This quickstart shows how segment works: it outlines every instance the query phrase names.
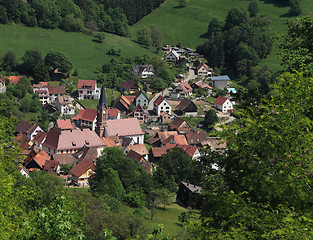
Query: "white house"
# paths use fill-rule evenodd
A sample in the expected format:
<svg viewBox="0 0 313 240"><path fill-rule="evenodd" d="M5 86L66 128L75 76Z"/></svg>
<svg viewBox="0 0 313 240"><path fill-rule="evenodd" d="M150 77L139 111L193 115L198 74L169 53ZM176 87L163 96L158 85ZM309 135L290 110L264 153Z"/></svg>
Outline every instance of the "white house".
<svg viewBox="0 0 313 240"><path fill-rule="evenodd" d="M163 59L170 62L175 62L179 60L180 58L179 54L174 50L172 50L166 54Z"/></svg>
<svg viewBox="0 0 313 240"><path fill-rule="evenodd" d="M223 112L223 113L227 113L227 112L229 113L233 111L233 105L229 99L223 96L217 96L219 97L215 100L214 105L215 108Z"/></svg>
<svg viewBox="0 0 313 240"><path fill-rule="evenodd" d="M154 101L153 108L154 112L158 115L156 116L161 116L159 115L163 112L165 112L170 115L171 115L171 106L167 100L161 95Z"/></svg>
<svg viewBox="0 0 313 240"><path fill-rule="evenodd" d="M141 78L145 78L152 77L154 74L154 70L153 65L149 64L151 65L140 65L132 66L131 71L132 74L135 74L141 77Z"/></svg>
<svg viewBox="0 0 313 240"><path fill-rule="evenodd" d="M175 88L171 94L171 97L174 99L181 98L179 97L186 98L192 95L192 90L193 90L191 86L187 83L189 82L183 82L181 83Z"/></svg>
<svg viewBox="0 0 313 240"><path fill-rule="evenodd" d="M72 105L72 100L70 96L68 95L60 95L62 96L58 96L56 102L56 107L61 114L62 115L75 115L75 108L73 104Z"/></svg>
<svg viewBox="0 0 313 240"><path fill-rule="evenodd" d="M228 75L223 75L225 76L221 76L211 77L212 88L213 87L218 88L223 90L224 89L228 87L228 81L230 81L230 79Z"/></svg>
<svg viewBox="0 0 313 240"><path fill-rule="evenodd" d="M197 75L200 76L208 77L212 77L213 71L213 69L208 67L205 63L201 62L197 68Z"/></svg>
<svg viewBox="0 0 313 240"><path fill-rule="evenodd" d="M78 95L79 93L78 99L99 99L100 97L100 88L97 87L97 85L96 80L87 80L79 79L78 82Z"/></svg>

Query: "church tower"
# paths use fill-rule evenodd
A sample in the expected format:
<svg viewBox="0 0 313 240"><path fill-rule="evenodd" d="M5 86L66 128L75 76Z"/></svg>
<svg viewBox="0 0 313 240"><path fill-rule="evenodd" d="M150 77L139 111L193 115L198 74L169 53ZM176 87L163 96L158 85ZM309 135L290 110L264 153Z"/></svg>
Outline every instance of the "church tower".
<svg viewBox="0 0 313 240"><path fill-rule="evenodd" d="M106 99L105 90L104 85L102 85L101 93L99 101L97 107L97 116L96 133L100 136L98 137L103 137L104 135L105 128L106 122L108 118L108 114L107 113L108 107Z"/></svg>

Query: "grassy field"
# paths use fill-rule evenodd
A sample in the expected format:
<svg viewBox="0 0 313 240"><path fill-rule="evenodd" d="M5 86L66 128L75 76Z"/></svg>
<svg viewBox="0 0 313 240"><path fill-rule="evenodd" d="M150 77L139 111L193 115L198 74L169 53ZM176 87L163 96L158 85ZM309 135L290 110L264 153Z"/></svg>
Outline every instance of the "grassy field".
<svg viewBox="0 0 313 240"><path fill-rule="evenodd" d="M244 0L190 0L187 6L179 9L177 0L166 0L164 4L159 8L155 10L150 14L131 27L134 34L140 25L144 25L149 26L153 24L160 28L162 30L164 37L164 43L174 45L180 42L183 47L189 47L194 48L205 41L205 35L209 23L212 18L215 17L221 21L224 21L228 11L233 7L247 8L250 1ZM268 31L271 36L286 33L287 29L288 29L287 22L296 18L287 16L290 7L280 4L278 0L265 0L263 1L258 1L259 9L259 14L269 14L271 21L271 26ZM261 65L268 65L275 71L281 70L280 62L275 53L278 47L274 46L271 54L261 62ZM302 15L313 15L313 5L311 0L302 0Z"/></svg>
<svg viewBox="0 0 313 240"><path fill-rule="evenodd" d="M93 100L77 100L86 108L97 109L97 105L99 101L99 99L95 99ZM111 106L112 98L112 91L106 89L106 98L108 106ZM113 100L114 100L121 94L117 91L114 91L113 96Z"/></svg>
<svg viewBox="0 0 313 240"><path fill-rule="evenodd" d="M13 51L17 56L20 61L26 50L37 50L41 52L43 56L50 51L58 51L62 52L68 56L74 65L74 69L77 68L79 72L79 78L90 79L94 79L98 76L94 72L96 68L101 66L112 58L112 56L106 54L109 49L113 47L121 49L122 55L132 58L136 56L141 56L144 54L155 55L155 48L151 48L147 49L136 43L130 39L107 33L105 33L105 38L104 43L100 43L94 42L92 36L81 33L70 33L59 30L51 30L36 28L31 28L14 25L4 25L0 24L0 32L1 36L0 41L0 56L2 56L9 50Z"/></svg>
<svg viewBox="0 0 313 240"><path fill-rule="evenodd" d="M144 223L150 231L151 233L154 228L157 228L159 224L163 224L164 226L164 231L163 229L164 234L168 234L172 236L176 234L181 230L181 226L178 223L178 217L181 213L189 211L187 209L183 208L176 204L170 204L172 205L166 207L164 211L164 209L158 209L155 214L153 220L147 219L144 220Z"/></svg>

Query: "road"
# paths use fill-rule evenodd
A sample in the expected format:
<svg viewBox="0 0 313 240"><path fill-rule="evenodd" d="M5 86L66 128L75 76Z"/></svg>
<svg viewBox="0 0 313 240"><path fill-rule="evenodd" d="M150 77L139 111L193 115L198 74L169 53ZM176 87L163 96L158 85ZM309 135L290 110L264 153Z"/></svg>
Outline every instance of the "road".
<svg viewBox="0 0 313 240"><path fill-rule="evenodd" d="M225 121L223 121L215 125L215 129L218 131L222 131L223 130L222 127L218 127L220 126L231 122L235 120L236 119L232 116L228 115L218 114L218 116L219 118L228 117L229 119Z"/></svg>

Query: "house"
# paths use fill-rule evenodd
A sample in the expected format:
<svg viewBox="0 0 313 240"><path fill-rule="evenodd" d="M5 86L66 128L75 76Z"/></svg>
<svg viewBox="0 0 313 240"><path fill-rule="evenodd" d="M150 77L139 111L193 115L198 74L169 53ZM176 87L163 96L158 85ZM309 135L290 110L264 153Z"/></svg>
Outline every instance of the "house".
<svg viewBox="0 0 313 240"><path fill-rule="evenodd" d="M104 142L106 147L122 147L122 142L119 138L118 136L110 136L106 137L103 137L101 138L103 142Z"/></svg>
<svg viewBox="0 0 313 240"><path fill-rule="evenodd" d="M139 91L140 89L137 83L133 82L135 81L128 80L128 81L122 83L121 85L121 89L122 91L126 91L132 94L133 93Z"/></svg>
<svg viewBox="0 0 313 240"><path fill-rule="evenodd" d="M168 128L169 128L170 131L177 131L181 134L185 134L187 132L191 131L191 127L190 126L184 119L177 117L176 117L174 121L170 124Z"/></svg>
<svg viewBox="0 0 313 240"><path fill-rule="evenodd" d="M211 77L211 81L212 87L218 88L223 90L228 87L228 81L230 81L230 79L228 75L223 75L225 76L221 76Z"/></svg>
<svg viewBox="0 0 313 240"><path fill-rule="evenodd" d="M23 120L22 119L16 127L15 130L17 134L22 133L26 135L28 139L33 140L34 136L40 131L44 132L43 131L42 129L38 124L34 123L29 123Z"/></svg>
<svg viewBox="0 0 313 240"><path fill-rule="evenodd" d="M197 116L197 107L193 101L187 98L184 98L176 108L178 109L179 115L183 115L187 117L190 116Z"/></svg>
<svg viewBox="0 0 313 240"><path fill-rule="evenodd" d="M75 165L76 163L77 165L78 159L73 156L73 154L53 154L51 158L52 159L58 162L60 166L65 165L65 164L71 166Z"/></svg>
<svg viewBox="0 0 313 240"><path fill-rule="evenodd" d="M46 160L44 165L43 170L47 171L49 173L54 173L59 175L60 173L60 165L58 161L52 160Z"/></svg>
<svg viewBox="0 0 313 240"><path fill-rule="evenodd" d="M184 135L174 135L170 136L166 139L162 141L162 145L165 146L166 146L166 144L182 145L186 145L188 144Z"/></svg>
<svg viewBox="0 0 313 240"><path fill-rule="evenodd" d="M49 91L47 86L41 86L43 87L33 88L34 93L38 94L40 102L43 104L41 105L49 104L50 102L50 98Z"/></svg>
<svg viewBox="0 0 313 240"><path fill-rule="evenodd" d="M191 85L193 89L200 89L198 88L205 90L213 89L212 88L209 84L205 83L202 81L198 81L196 82L195 82Z"/></svg>
<svg viewBox="0 0 313 240"><path fill-rule="evenodd" d="M56 112L57 111L56 107L49 103L45 103L42 108L45 110L47 110L49 114L52 114Z"/></svg>
<svg viewBox="0 0 313 240"><path fill-rule="evenodd" d="M61 114L62 115L68 116L72 116L75 115L75 108L72 102L72 100L70 96L68 95L60 95L62 96L58 96L56 102L56 107Z"/></svg>
<svg viewBox="0 0 313 240"><path fill-rule="evenodd" d="M78 90L78 99L99 99L100 97L100 89L101 88L97 87L97 84L96 80L89 80L79 79L77 88Z"/></svg>
<svg viewBox="0 0 313 240"><path fill-rule="evenodd" d="M32 141L33 143L41 149L42 148L42 144L46 138L47 135L48 134L42 131L38 131L36 135L34 137Z"/></svg>
<svg viewBox="0 0 313 240"><path fill-rule="evenodd" d="M37 153L33 150L27 158L25 159L24 164L27 169L38 169L43 170L44 168L45 162L48 160L50 160L50 156L43 150L42 150Z"/></svg>
<svg viewBox="0 0 313 240"><path fill-rule="evenodd" d="M22 151L21 155L27 155L31 152L31 148L33 144L30 140L25 134L21 133L19 133L15 139L15 142L20 145Z"/></svg>
<svg viewBox="0 0 313 240"><path fill-rule="evenodd" d="M93 109L87 108L85 109L81 109L79 113L73 118L73 120L76 125L77 126L81 128L88 128L92 130L93 131L95 131L96 125L97 111Z"/></svg>
<svg viewBox="0 0 313 240"><path fill-rule="evenodd" d="M224 113L229 113L233 111L233 105L230 100L226 97L222 96L218 96L214 102L214 107L219 110L223 112Z"/></svg>
<svg viewBox="0 0 313 240"><path fill-rule="evenodd" d="M66 95L65 94L65 86L49 86L51 85L47 86L49 94L49 101L50 103L55 102L58 96Z"/></svg>
<svg viewBox="0 0 313 240"><path fill-rule="evenodd" d="M49 155L56 154L75 153L79 151L85 146L88 147L96 147L99 155L100 155L105 146L105 145L99 136L95 132L90 130L89 128L79 129L62 130L58 128L53 127L49 131L45 140L42 145L43 145L43 150L47 152Z"/></svg>
<svg viewBox="0 0 313 240"><path fill-rule="evenodd" d="M160 113L161 122L165 124L170 123L172 118L172 116L166 112L164 112L164 111Z"/></svg>
<svg viewBox="0 0 313 240"><path fill-rule="evenodd" d="M212 152L213 151L220 152L224 152L227 148L227 143L223 141L222 141L220 137L208 137L208 144Z"/></svg>
<svg viewBox="0 0 313 240"><path fill-rule="evenodd" d="M180 60L180 56L179 55L176 51L172 49L171 51L166 54L163 58L165 60L169 62L176 62Z"/></svg>
<svg viewBox="0 0 313 240"><path fill-rule="evenodd" d="M197 75L199 76L208 77L212 77L213 73L213 69L208 67L205 63L202 62L198 65L197 70Z"/></svg>
<svg viewBox="0 0 313 240"><path fill-rule="evenodd" d="M200 209L203 199L200 195L203 190L201 187L189 183L183 182L181 182L177 193L176 202L185 207L192 208Z"/></svg>
<svg viewBox="0 0 313 240"><path fill-rule="evenodd" d="M137 118L140 124L142 124L146 122L147 116L145 112L141 106L140 104L136 106L132 112L128 114L128 117Z"/></svg>
<svg viewBox="0 0 313 240"><path fill-rule="evenodd" d="M10 76L9 78L10 82L14 84L15 85L17 85L19 81L22 76Z"/></svg>
<svg viewBox="0 0 313 240"><path fill-rule="evenodd" d="M154 101L153 106L153 108L154 112L158 115L156 116L160 116L161 112L168 112L166 113L171 114L171 106L167 100L161 95L159 95L159 97Z"/></svg>
<svg viewBox="0 0 313 240"><path fill-rule="evenodd" d="M109 107L107 111L108 113L108 117L109 121L111 119L120 119L120 110L116 108L113 107Z"/></svg>
<svg viewBox="0 0 313 240"><path fill-rule="evenodd" d="M62 130L71 129L76 128L74 127L73 126L70 119L57 119L56 124L56 126Z"/></svg>
<svg viewBox="0 0 313 240"><path fill-rule="evenodd" d="M132 103L132 101L130 99L123 95L122 95L118 97L115 101L112 106L113 107L119 110L120 112L125 113L129 112L129 109Z"/></svg>
<svg viewBox="0 0 313 240"><path fill-rule="evenodd" d="M87 159L84 159L74 166L70 171L70 172L72 176L72 182L76 185L81 186L85 186L89 185L89 179L94 173L95 168L95 164L91 161L86 158Z"/></svg>
<svg viewBox="0 0 313 240"><path fill-rule="evenodd" d="M139 90L141 91L138 91L134 98L133 103L136 106L140 104L143 108L144 108L148 107L149 101L149 100L143 91Z"/></svg>
<svg viewBox="0 0 313 240"><path fill-rule="evenodd" d="M104 133L104 137L114 136L118 136L120 138L131 138L137 144L143 144L144 142L144 133L141 128L139 122L137 118L128 118L126 119L107 120L104 126L105 130Z"/></svg>
<svg viewBox="0 0 313 240"><path fill-rule="evenodd" d="M149 152L149 161L152 162L158 162L162 156L162 155L167 153L168 150L172 148L173 147L168 148L170 147L152 147Z"/></svg>
<svg viewBox="0 0 313 240"><path fill-rule="evenodd" d="M6 91L5 79L1 78L0 79L0 93L5 93Z"/></svg>
<svg viewBox="0 0 313 240"><path fill-rule="evenodd" d="M186 98L192 95L192 90L193 90L191 86L189 85L187 81L183 82L182 82L172 91L171 96L173 99L182 98L180 97Z"/></svg>
<svg viewBox="0 0 313 240"><path fill-rule="evenodd" d="M153 147L159 147L164 146L163 142L171 136L177 136L178 134L178 132L176 131L167 131L163 132L157 132L154 137L151 137L145 141Z"/></svg>
<svg viewBox="0 0 313 240"><path fill-rule="evenodd" d="M185 144L183 145L178 144L175 146L182 149L193 159L191 160L195 160L199 158L200 158L201 155L200 152L196 146L193 146ZM180 136L182 136L181 134Z"/></svg>
<svg viewBox="0 0 313 240"><path fill-rule="evenodd" d="M143 156L133 150L130 150L126 155L127 158L130 158L136 160L141 163L143 162L147 162L146 161Z"/></svg>
<svg viewBox="0 0 313 240"><path fill-rule="evenodd" d="M154 75L154 70L153 65L135 65L137 66L132 66L131 71L131 73L139 76L142 78L146 78L151 77Z"/></svg>
<svg viewBox="0 0 313 240"><path fill-rule="evenodd" d="M17 170L24 176L27 178L29 178L30 177L29 172L21 163L18 167L17 165Z"/></svg>
<svg viewBox="0 0 313 240"><path fill-rule="evenodd" d="M196 146L199 147L203 147L209 143L208 140L208 138L206 132L202 131L198 131L192 130L194 131L187 132L185 135L185 136L187 140L188 145Z"/></svg>
<svg viewBox="0 0 313 240"><path fill-rule="evenodd" d="M130 151L133 151L139 154L147 161L148 159L148 155L149 153L145 145L143 144L137 144L129 146L128 146L123 150L125 151L123 151L126 156Z"/></svg>

